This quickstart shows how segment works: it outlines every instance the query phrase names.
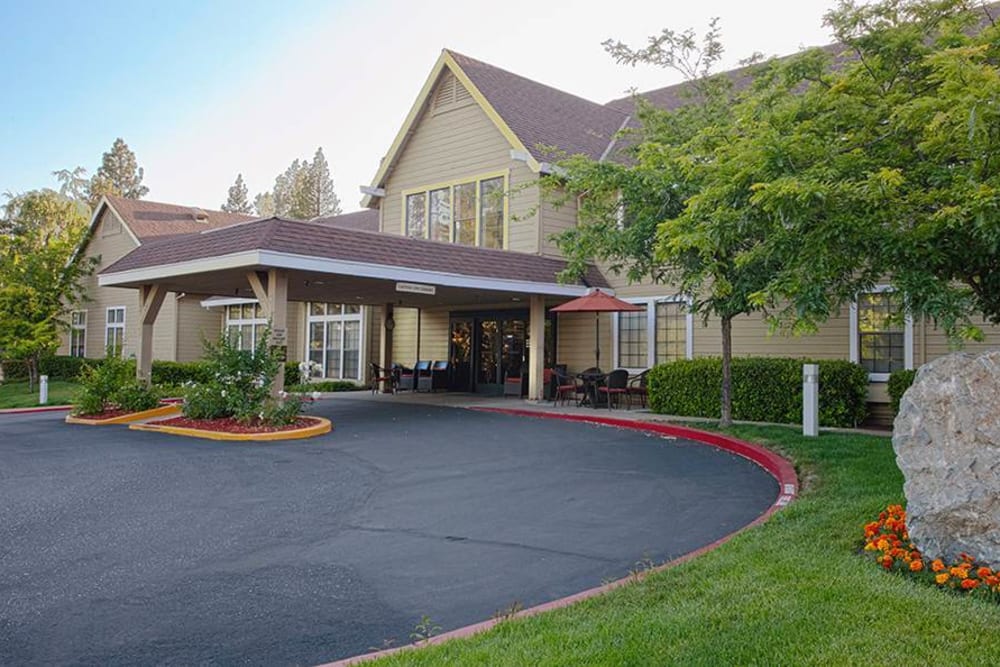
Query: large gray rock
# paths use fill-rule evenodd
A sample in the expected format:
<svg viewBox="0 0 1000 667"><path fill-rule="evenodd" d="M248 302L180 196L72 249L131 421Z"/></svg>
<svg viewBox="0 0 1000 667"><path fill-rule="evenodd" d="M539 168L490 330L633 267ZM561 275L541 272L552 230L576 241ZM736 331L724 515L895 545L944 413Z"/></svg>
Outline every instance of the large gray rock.
<svg viewBox="0 0 1000 667"><path fill-rule="evenodd" d="M936 359L921 368L912 386L903 397L894 425L893 444L898 464L904 475L908 525L911 539L928 558L955 558L963 552L1000 568L1000 350L981 354L955 353Z"/></svg>

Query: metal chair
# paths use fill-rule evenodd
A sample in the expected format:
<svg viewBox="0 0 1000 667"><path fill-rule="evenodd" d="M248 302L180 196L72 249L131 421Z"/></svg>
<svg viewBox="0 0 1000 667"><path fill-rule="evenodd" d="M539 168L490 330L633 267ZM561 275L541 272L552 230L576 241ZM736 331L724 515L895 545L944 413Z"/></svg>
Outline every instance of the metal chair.
<svg viewBox="0 0 1000 667"><path fill-rule="evenodd" d="M371 381L370 388L373 395L377 393L383 386L389 390L389 393L396 394L397 376L398 373L396 369L385 369L373 362L370 363L371 375Z"/></svg>
<svg viewBox="0 0 1000 667"><path fill-rule="evenodd" d="M630 402L628 392L628 381L629 375L627 370L623 369L616 369L606 376L604 384L598 387L598 392L605 395L609 409L614 408L616 403L620 407L621 398L624 397L630 409Z"/></svg>
<svg viewBox="0 0 1000 667"><path fill-rule="evenodd" d="M647 387L647 378L649 371L648 369L629 379L627 390L626 392L630 407L632 397L637 396L643 409L647 407L648 394Z"/></svg>
<svg viewBox="0 0 1000 667"><path fill-rule="evenodd" d="M584 391L584 385L577 382L576 378L553 368L553 389L552 396L553 404L557 406L561 400L565 404L567 397L572 397L579 407Z"/></svg>

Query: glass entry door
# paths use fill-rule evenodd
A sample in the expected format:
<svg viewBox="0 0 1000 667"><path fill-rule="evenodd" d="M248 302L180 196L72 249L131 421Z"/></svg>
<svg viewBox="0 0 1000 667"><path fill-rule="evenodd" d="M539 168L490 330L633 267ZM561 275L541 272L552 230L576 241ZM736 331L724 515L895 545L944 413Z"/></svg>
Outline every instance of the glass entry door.
<svg viewBox="0 0 1000 667"><path fill-rule="evenodd" d="M527 391L527 382L523 380L529 361L529 329L528 312L521 310L473 313L453 313L450 326L450 376L449 389L453 391L470 391L494 394L502 394L508 379L521 378L520 393ZM553 319L546 318L546 364L550 358L554 359L555 336Z"/></svg>

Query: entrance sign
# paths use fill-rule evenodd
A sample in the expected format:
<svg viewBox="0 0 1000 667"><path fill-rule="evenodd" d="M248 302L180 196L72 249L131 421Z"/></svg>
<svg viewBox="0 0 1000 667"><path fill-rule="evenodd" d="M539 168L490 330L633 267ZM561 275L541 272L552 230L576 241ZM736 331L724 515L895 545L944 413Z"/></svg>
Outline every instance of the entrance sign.
<svg viewBox="0 0 1000 667"><path fill-rule="evenodd" d="M270 345L273 347L278 347L287 346L287 330L283 328L274 328L270 334Z"/></svg>
<svg viewBox="0 0 1000 667"><path fill-rule="evenodd" d="M436 295L436 286L423 284L404 282L397 282L395 288L397 292L402 292L427 295Z"/></svg>

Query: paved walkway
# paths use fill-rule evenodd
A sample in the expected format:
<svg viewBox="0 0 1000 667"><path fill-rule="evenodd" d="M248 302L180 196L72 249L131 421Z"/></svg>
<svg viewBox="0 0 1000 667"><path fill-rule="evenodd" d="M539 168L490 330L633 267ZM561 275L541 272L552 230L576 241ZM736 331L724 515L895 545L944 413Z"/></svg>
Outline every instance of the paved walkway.
<svg viewBox="0 0 1000 667"><path fill-rule="evenodd" d="M425 613L446 630L489 618L516 601L527 608L625 575L641 559L665 561L709 543L760 516L778 496L776 481L752 463L710 447L618 429L433 406L456 397L372 397L344 394L312 408L335 422L334 433L307 441L261 444L220 443L129 431L123 427L70 427L61 422L63 414L7 415L0 424L0 664L315 664L404 642Z"/></svg>

